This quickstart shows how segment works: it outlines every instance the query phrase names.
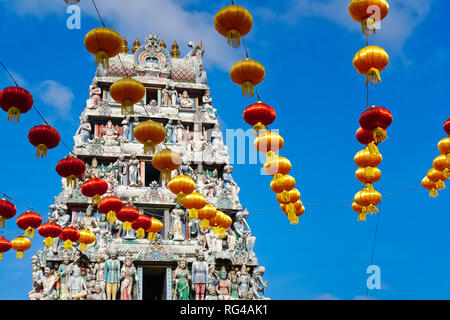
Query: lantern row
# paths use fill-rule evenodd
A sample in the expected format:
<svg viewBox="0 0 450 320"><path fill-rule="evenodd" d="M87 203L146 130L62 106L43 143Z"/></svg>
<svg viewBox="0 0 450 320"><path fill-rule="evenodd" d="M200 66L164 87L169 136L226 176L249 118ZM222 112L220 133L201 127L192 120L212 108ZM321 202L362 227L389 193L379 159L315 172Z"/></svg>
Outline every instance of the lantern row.
<svg viewBox="0 0 450 320"><path fill-rule="evenodd" d="M356 139L362 144L368 146L356 153L354 158L355 164L359 167L355 173L356 179L364 184L363 189L356 193L352 205L352 209L359 214L358 221L366 221L366 214L375 214L379 212L376 206L380 203L382 198L381 193L375 190L373 186L381 177L381 171L377 168L382 161L382 156L379 151L377 145L387 139L387 129L393 121L392 113L387 109L379 106L372 106L364 111L360 116L359 120L360 126L356 133ZM353 59L354 68L361 74L366 75L367 99L367 108L368 106L368 100L369 84L375 85L381 83L381 78L380 74L386 67L389 61L388 55L383 48L376 46L369 46L368 36L376 34L376 24L382 20L387 16L389 9L389 5L386 0L352 0L349 5L349 13L352 18L361 24L362 28L362 33L367 36L366 46L357 52Z"/></svg>
<svg viewBox="0 0 450 320"><path fill-rule="evenodd" d="M273 123L276 118L276 113L274 108L262 102L258 97L258 102L250 105L244 110L243 117L246 122L254 128L256 138L254 142L255 148L260 152L266 154L266 161L264 167L265 172L273 178L270 184L271 189L277 194L276 198L280 205L281 210L287 215L291 224L298 224L298 217L304 213L305 209L300 199L300 192L295 188L296 184L295 179L288 174L293 166L287 158L281 157L275 154L284 146L284 139L277 133L267 130L266 127ZM227 42L231 47L236 48L240 47L241 38L249 33L253 25L253 19L249 11L242 7L236 5L233 4L222 9L215 15L214 22L215 28L217 32L227 38ZM254 97L254 87L261 83L265 76L265 68L258 62L249 58L248 53L243 39L246 58L234 64L230 71L231 80L235 83L241 86L244 97Z"/></svg>
<svg viewBox="0 0 450 320"><path fill-rule="evenodd" d="M438 149L441 154L434 159L433 164L433 168L428 171L426 177L424 177L421 183L424 188L429 191L430 197L434 198L438 197L438 191L445 188L445 182L450 176L450 118L444 124L444 130L448 136L439 141L438 145Z"/></svg>

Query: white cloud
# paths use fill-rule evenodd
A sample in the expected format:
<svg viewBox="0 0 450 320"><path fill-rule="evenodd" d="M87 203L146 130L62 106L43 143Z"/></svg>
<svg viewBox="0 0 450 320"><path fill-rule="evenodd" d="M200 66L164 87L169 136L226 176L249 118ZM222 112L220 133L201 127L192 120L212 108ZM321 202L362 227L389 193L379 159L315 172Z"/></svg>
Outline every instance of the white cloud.
<svg viewBox="0 0 450 320"><path fill-rule="evenodd" d="M381 30L377 30L376 42L382 44L387 44L393 50L397 52L401 51L406 40L412 36L414 30L425 18L429 12L431 5L434 0L425 1L421 0L397 0L390 2L390 8L388 16L381 22ZM291 0L292 2L289 7L289 11L280 15L280 20L290 24L298 24L298 19L306 17L320 17L334 22L344 27L349 30L361 33L361 26L349 16L348 9L348 1L338 0Z"/></svg>
<svg viewBox="0 0 450 320"><path fill-rule="evenodd" d="M321 294L315 297L314 300L339 300L341 299L329 293L323 293L325 294Z"/></svg>
<svg viewBox="0 0 450 320"><path fill-rule="evenodd" d="M155 33L166 42L169 50L174 40L179 44L182 56L188 52L187 42L192 41L196 43L202 40L205 47L205 60L206 68L217 67L225 71L229 70L232 64L243 56L242 50L235 50L228 46L225 38L216 32L213 21L215 12L211 13L203 10L186 10L183 6L197 4L199 0L182 1L172 0L134 0L125 2L122 0L97 0L96 2L106 26L113 28L127 38L130 47L137 36L142 44L148 34ZM30 15L41 17L46 15L65 14L65 5L62 0L57 3L53 0L24 0L18 1L8 0L12 9L21 16ZM86 14L97 19L97 14L91 1L80 2L81 14Z"/></svg>
<svg viewBox="0 0 450 320"><path fill-rule="evenodd" d="M45 80L39 84L37 90L39 99L45 104L54 108L60 118L65 119L71 118L70 112L72 105L74 95L71 90L67 87L56 81L52 80Z"/></svg>

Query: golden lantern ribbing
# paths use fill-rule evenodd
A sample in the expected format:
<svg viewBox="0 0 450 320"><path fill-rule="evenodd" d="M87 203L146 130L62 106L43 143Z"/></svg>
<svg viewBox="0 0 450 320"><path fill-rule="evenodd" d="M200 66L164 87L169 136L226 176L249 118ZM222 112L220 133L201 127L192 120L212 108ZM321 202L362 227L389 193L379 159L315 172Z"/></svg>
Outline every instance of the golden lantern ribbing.
<svg viewBox="0 0 450 320"><path fill-rule="evenodd" d="M374 190L372 185L368 184L367 183L366 187L355 195L354 202L361 206L362 206L362 211L359 217L358 216L358 221L366 221L366 214L375 214L379 212L379 211L376 207L381 201L382 198L380 193L378 191Z"/></svg>
<svg viewBox="0 0 450 320"><path fill-rule="evenodd" d="M386 17L389 11L389 3L385 0L352 0L350 3L348 8L350 16L356 21L361 23L362 29L362 33L366 35L374 35L376 32L376 24L382 20Z"/></svg>
<svg viewBox="0 0 450 320"><path fill-rule="evenodd" d="M201 194L195 191L185 196L183 201L182 204L186 209L189 209L189 219L197 219L198 217L198 210L203 208L207 203L207 201L205 197Z"/></svg>
<svg viewBox="0 0 450 320"><path fill-rule="evenodd" d="M450 159L450 136L439 141L438 145L438 149L441 154L446 155L447 159Z"/></svg>
<svg viewBox="0 0 450 320"><path fill-rule="evenodd" d="M366 184L372 184L378 181L381 177L381 172L378 168L374 167L365 167L363 168L358 168L355 173L356 178L361 182L365 183Z"/></svg>
<svg viewBox="0 0 450 320"><path fill-rule="evenodd" d="M23 259L24 255L24 251L28 250L31 246L31 242L29 239L22 236L19 236L19 237L11 241L11 248L16 251L17 251L16 258L21 259Z"/></svg>
<svg viewBox="0 0 450 320"><path fill-rule="evenodd" d="M360 73L366 76L366 85L370 80L373 84L377 84L381 82L380 72L385 69L389 61L389 56L383 48L376 46L367 46L357 52L353 60L353 64L356 70Z"/></svg>
<svg viewBox="0 0 450 320"><path fill-rule="evenodd" d="M427 190L429 190L429 195L431 198L435 198L439 196L438 195L436 183L429 180L428 177L424 177L422 181L421 182L422 186Z"/></svg>
<svg viewBox="0 0 450 320"><path fill-rule="evenodd" d="M152 217L151 218L151 227L145 231L148 232L148 238L147 236L148 241L154 241L156 233L157 233L161 232L163 228L163 224L159 219Z"/></svg>
<svg viewBox="0 0 450 320"><path fill-rule="evenodd" d="M435 183L436 185L436 190L440 190L445 189L445 182L447 179L446 175L441 171L435 170L437 169L431 168L427 173L427 177L430 181Z"/></svg>
<svg viewBox="0 0 450 320"><path fill-rule="evenodd" d="M266 161L269 161L273 159L278 151L284 146L284 140L280 134L270 131L266 131L264 135L260 135L254 140L254 144L257 151L262 153L266 153L266 157L267 157Z"/></svg>
<svg viewBox="0 0 450 320"><path fill-rule="evenodd" d="M230 71L230 76L232 81L242 87L243 96L248 97L254 97L254 86L255 86L261 83L265 76L265 70L263 66L258 62L252 59L246 58L246 59L239 61L233 65Z"/></svg>
<svg viewBox="0 0 450 320"><path fill-rule="evenodd" d="M289 173L292 167L291 163L287 158L279 156L275 157L270 158L272 159L267 159L264 165L264 169L265 173L277 179L281 176Z"/></svg>
<svg viewBox="0 0 450 320"><path fill-rule="evenodd" d="M164 182L168 182L171 178L172 171L177 169L181 165L182 161L181 156L177 153L167 148L155 154L152 160L152 164L155 169L161 171L161 177Z"/></svg>
<svg viewBox="0 0 450 320"><path fill-rule="evenodd" d="M177 204L181 204L186 195L191 193L196 190L195 189L195 183L193 179L185 175L179 175L174 177L169 181L168 185L168 189L173 193L177 195Z"/></svg>
<svg viewBox="0 0 450 320"><path fill-rule="evenodd" d="M113 83L110 88L110 94L113 99L117 102L121 104L121 109L122 115L130 115L134 114L134 104L141 102L145 95L146 90L142 83L131 78L126 77Z"/></svg>
<svg viewBox="0 0 450 320"><path fill-rule="evenodd" d="M450 178L450 158L448 158L446 157L448 156L441 154L434 159L433 164L433 168L439 171L442 171L443 173L447 179Z"/></svg>
<svg viewBox="0 0 450 320"><path fill-rule="evenodd" d="M270 188L271 188L273 192L275 192L282 203L288 203L290 199L290 196L289 191L290 191L295 188L296 183L294 178L292 176L288 175L282 175L277 179L273 178L270 184Z"/></svg>
<svg viewBox="0 0 450 320"><path fill-rule="evenodd" d="M305 208L300 200L297 201L286 205L287 204L280 204L281 209L285 214L288 218L291 224L298 224L298 217L299 217L304 214L305 210ZM293 211L290 211L292 207Z"/></svg>
<svg viewBox="0 0 450 320"><path fill-rule="evenodd" d="M379 153L371 153L368 147L367 147L357 152L354 158L355 164L360 167L377 167L382 161L382 155Z"/></svg>
<svg viewBox="0 0 450 320"><path fill-rule="evenodd" d="M253 19L251 15L248 10L240 6L235 5L231 5L222 9L215 15L214 22L215 28L219 34L227 38L227 43L234 48L238 48L240 45L240 38L244 36L249 33L253 25Z"/></svg>
<svg viewBox="0 0 450 320"><path fill-rule="evenodd" d="M87 50L91 53L96 56L95 64L102 64L107 67L109 66L109 59L115 56L121 52L122 48L122 39L121 35L114 30L104 27L99 27L101 28L96 28L90 31L86 34L84 43Z"/></svg>
<svg viewBox="0 0 450 320"><path fill-rule="evenodd" d="M80 230L80 235L78 241L80 244L80 245L79 249L83 252L85 252L87 249L87 245L91 244L92 243L96 240L96 237L93 232L92 232L88 229L84 229Z"/></svg>
<svg viewBox="0 0 450 320"><path fill-rule="evenodd" d="M217 209L213 206L207 203L204 207L198 210L198 219L202 221L200 227L204 229L210 228L209 227L209 221L215 218L215 217L217 213Z"/></svg>
<svg viewBox="0 0 450 320"><path fill-rule="evenodd" d="M155 146L159 144L165 140L166 136L166 131L163 125L159 123L152 120L148 120L140 123L134 128L134 135L135 139L144 145L144 154L149 154L155 152Z"/></svg>

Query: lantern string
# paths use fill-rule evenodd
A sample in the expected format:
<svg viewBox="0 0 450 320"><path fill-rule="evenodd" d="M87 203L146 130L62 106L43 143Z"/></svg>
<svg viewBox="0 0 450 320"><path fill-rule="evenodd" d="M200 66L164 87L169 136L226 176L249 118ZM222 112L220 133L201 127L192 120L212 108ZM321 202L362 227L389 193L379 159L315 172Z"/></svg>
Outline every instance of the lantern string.
<svg viewBox="0 0 450 320"><path fill-rule="evenodd" d="M106 27L103 21L99 11L94 0L92 0L92 2L99 18L100 22L102 23L103 27Z"/></svg>
<svg viewBox="0 0 450 320"><path fill-rule="evenodd" d="M20 205L26 208L31 211L38 213L39 213L38 211L28 206L27 205L20 202L4 193L0 191L0 194L4 196L6 198L14 202L15 203Z"/></svg>
<svg viewBox="0 0 450 320"><path fill-rule="evenodd" d="M381 209L379 213L377 213L376 225L375 228L373 243L372 245L371 260L369 267L373 265L375 251L377 236L379 224L380 214L381 216ZM366 288L366 295L365 300L368 300L369 291L369 287L367 285Z"/></svg>
<svg viewBox="0 0 450 320"><path fill-rule="evenodd" d="M19 87L15 79L14 78L3 63L0 60L0 64L8 74L9 76L15 84L17 88L18 87Z"/></svg>

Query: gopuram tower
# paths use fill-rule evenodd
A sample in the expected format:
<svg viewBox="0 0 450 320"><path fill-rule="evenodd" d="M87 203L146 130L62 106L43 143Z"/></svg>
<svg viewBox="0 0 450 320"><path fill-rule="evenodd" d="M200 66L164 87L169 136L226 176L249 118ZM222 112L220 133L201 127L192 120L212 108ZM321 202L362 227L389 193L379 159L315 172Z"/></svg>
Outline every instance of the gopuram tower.
<svg viewBox="0 0 450 320"><path fill-rule="evenodd" d="M229 163L229 158L207 83L207 75L203 67L204 48L202 42L195 44L189 43L190 52L182 58L176 41L170 49L155 34L147 35L143 46L136 40L130 54L125 39L122 53L111 59L108 69L98 68L89 90L89 98L80 117L80 125L74 137L74 155L86 163L86 171L83 178L78 180L76 187L68 186L66 179L62 179L62 191L50 207L49 218L64 228L71 225L79 229L89 229L96 237L95 242L88 245L86 251L79 251L80 244L75 242L72 249L64 249L63 240L57 239L52 247L42 249L32 258L33 270L33 288L29 295L30 299L53 300L193 300L197 299L218 300L233 300L266 299L263 293L268 284L262 278L265 268L259 265L254 250L255 240L246 221L248 213L239 201L239 188L232 176L233 167ZM164 125L167 134L164 145L157 145L155 153L166 147L180 155L184 163L171 175L184 174L195 180L197 191L205 196L209 204L230 216L234 222L222 240L211 228L201 228L199 219L189 219L189 211L177 204L176 198L161 178L161 173L152 166L152 155L144 154L143 145L134 139L133 130L137 124L150 119ZM134 230L124 231L121 221L111 222L91 204L91 199L84 196L80 190L81 185L93 175L105 180L110 188L103 196L116 196L146 215L157 218L163 223L163 228L153 240L138 239ZM145 86L146 94L141 103L134 105L134 114L122 116L121 105L110 98L109 87L124 76L135 78Z"/></svg>

